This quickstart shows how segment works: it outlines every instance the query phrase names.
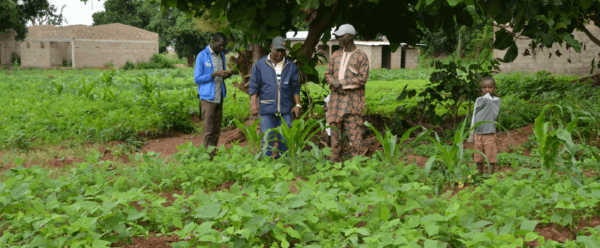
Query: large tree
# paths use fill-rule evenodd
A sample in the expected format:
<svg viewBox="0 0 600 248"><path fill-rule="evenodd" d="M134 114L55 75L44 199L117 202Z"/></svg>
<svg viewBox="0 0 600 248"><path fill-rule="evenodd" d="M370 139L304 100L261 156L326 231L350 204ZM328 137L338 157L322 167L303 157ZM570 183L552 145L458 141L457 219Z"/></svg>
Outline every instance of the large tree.
<svg viewBox="0 0 600 248"><path fill-rule="evenodd" d="M144 29L148 26L152 18L158 11L158 6L155 4L146 6L143 0L108 0L104 3L105 11L96 12L92 15L93 21L93 25L99 25L115 23L120 23Z"/></svg>
<svg viewBox="0 0 600 248"><path fill-rule="evenodd" d="M54 4L51 4L48 8L40 12L34 17L31 20L31 24L32 26L39 25L52 25L59 26L63 24L67 24L68 23L67 19L63 17L63 12L67 5L62 5L59 12Z"/></svg>
<svg viewBox="0 0 600 248"><path fill-rule="evenodd" d="M2 0L0 3L0 32L4 32L9 29L16 31L16 39L21 41L25 39L27 32L27 23L37 16L41 13L48 10L50 6L47 0Z"/></svg>

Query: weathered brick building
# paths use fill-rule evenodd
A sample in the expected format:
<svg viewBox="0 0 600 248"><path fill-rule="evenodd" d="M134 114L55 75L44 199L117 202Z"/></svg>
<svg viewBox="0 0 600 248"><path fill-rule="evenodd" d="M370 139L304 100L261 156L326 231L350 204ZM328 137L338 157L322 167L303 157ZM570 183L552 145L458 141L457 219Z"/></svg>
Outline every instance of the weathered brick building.
<svg viewBox="0 0 600 248"><path fill-rule="evenodd" d="M591 61L596 57L596 62L600 61L600 56L595 57L600 53L600 47L593 43L585 33L578 31L574 31L573 34L576 40L582 44L581 53L577 53L572 47L567 49L565 41L562 45L554 44L552 48L548 48L538 45L534 49L532 46L532 40L528 38L521 38L517 39L516 44L519 52L518 56L513 62L500 64L501 72L508 72L515 71L530 72L547 71L552 73L569 74L579 76L588 76L591 68ZM596 37L600 39L600 29L592 24L585 27ZM502 50L493 49L493 58L503 58L509 49ZM499 31L500 27L495 27L495 31Z"/></svg>
<svg viewBox="0 0 600 248"><path fill-rule="evenodd" d="M0 42L5 48L0 47L0 65L10 64L10 59L5 60L5 53L16 52L20 54L22 66L27 67L49 68L68 64L75 68L98 67L102 66L109 62L118 67L123 66L126 62L149 61L153 54L158 53L159 46L158 39L158 34L134 27L118 23L95 26L76 25L61 27L43 25L29 27L26 40L22 42L14 42L14 32L0 34ZM18 46L11 44L19 44Z"/></svg>
<svg viewBox="0 0 600 248"><path fill-rule="evenodd" d="M356 46L368 55L371 69L378 69L383 68L392 69L409 68L416 69L418 65L418 59L419 49L415 47L410 47L403 43L393 54L390 50L390 43L386 41L355 41ZM326 58L330 57L332 53L339 49L339 44L334 35L333 34L325 47L320 40L317 48L317 52L323 54ZM297 43L304 42L308 34L307 30L296 32L288 32L286 35L292 46ZM333 32L336 29L332 29Z"/></svg>

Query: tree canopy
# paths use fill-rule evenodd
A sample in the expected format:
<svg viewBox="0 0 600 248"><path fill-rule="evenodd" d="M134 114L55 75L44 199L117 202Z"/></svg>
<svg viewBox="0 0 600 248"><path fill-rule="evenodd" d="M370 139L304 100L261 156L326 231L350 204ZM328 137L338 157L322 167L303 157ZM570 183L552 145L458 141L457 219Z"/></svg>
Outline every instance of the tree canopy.
<svg viewBox="0 0 600 248"><path fill-rule="evenodd" d="M108 0L104 3L105 11L96 12L92 15L93 21L93 25L100 25L114 23L119 23L145 29L149 24L152 18L158 11L158 6L154 5L146 6L143 0Z"/></svg>
<svg viewBox="0 0 600 248"><path fill-rule="evenodd" d="M4 0L0 2L0 23L0 32L4 32L5 30L12 29L16 32L16 39L21 41L25 39L27 32L27 22L38 16L49 9L50 5L47 0Z"/></svg>
<svg viewBox="0 0 600 248"><path fill-rule="evenodd" d="M420 28L426 28L431 32L442 30L447 37L455 37L462 26L473 26L476 22L466 8L474 8L476 15L482 18L488 18L499 24L506 25L496 32L496 39L493 46L498 49L509 49L503 61L508 62L513 61L519 53L514 41L517 37L524 36L549 47L554 43L566 43L579 52L581 46L571 33L576 29L585 30L583 25L592 20L599 19L596 15L600 10L600 2L592 0L543 0L537 1L515 0L485 0L481 1L467 0L312 0L281 1L254 0L160 0L161 9L176 8L193 16L202 16L207 10L213 19L227 20L230 25L222 30L238 29L244 33L246 42L266 44L269 39L289 31L296 31L301 22L309 23L309 35L302 50L304 55L310 56L322 34L324 42L329 39L329 28L346 23L353 24L361 35L369 40L380 34L386 36L390 42L394 51L400 43L415 45L423 34ZM148 2L158 2L158 0L148 0Z"/></svg>

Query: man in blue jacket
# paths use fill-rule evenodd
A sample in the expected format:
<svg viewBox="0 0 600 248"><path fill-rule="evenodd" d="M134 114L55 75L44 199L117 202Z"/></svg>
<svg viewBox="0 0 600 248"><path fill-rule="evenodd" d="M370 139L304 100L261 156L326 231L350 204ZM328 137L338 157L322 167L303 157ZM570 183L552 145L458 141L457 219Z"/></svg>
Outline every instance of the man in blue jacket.
<svg viewBox="0 0 600 248"><path fill-rule="evenodd" d="M200 115L204 122L203 135L203 143L205 147L213 146L217 146L221 130L222 113L223 105L223 100L226 96L226 88L224 79L231 77L232 73L226 70L226 62L223 50L227 44L227 40L224 34L219 32L214 35L212 43L197 55L194 77L194 81L198 86L198 95L200 99ZM214 150L211 154L211 160L216 153Z"/></svg>
<svg viewBox="0 0 600 248"><path fill-rule="evenodd" d="M251 115L255 116L260 114L261 122L261 130L264 134L268 129L279 127L282 123L281 117L290 126L293 119L292 114L293 112L296 118L300 117L300 85L298 81L298 68L290 59L286 57L286 43L284 38L279 36L273 39L271 46L271 53L257 62L253 68L249 84ZM278 157L287 150L281 135L278 135ZM271 148L274 143L272 139L269 142L269 147L265 153L266 156L272 156ZM259 101L257 107L257 96Z"/></svg>

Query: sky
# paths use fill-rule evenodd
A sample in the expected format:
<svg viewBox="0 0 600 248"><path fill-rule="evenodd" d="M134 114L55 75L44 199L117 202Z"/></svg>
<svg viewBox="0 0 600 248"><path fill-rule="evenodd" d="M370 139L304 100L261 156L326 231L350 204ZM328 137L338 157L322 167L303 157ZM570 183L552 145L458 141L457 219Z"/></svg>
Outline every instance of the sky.
<svg viewBox="0 0 600 248"><path fill-rule="evenodd" d="M92 16L94 12L104 11L104 2L107 0L90 0L86 3L79 0L48 0L50 4L54 4L59 12L63 4L67 5L64 10L63 15L69 23L62 26L71 25L78 25L80 24L92 26L93 22Z"/></svg>

